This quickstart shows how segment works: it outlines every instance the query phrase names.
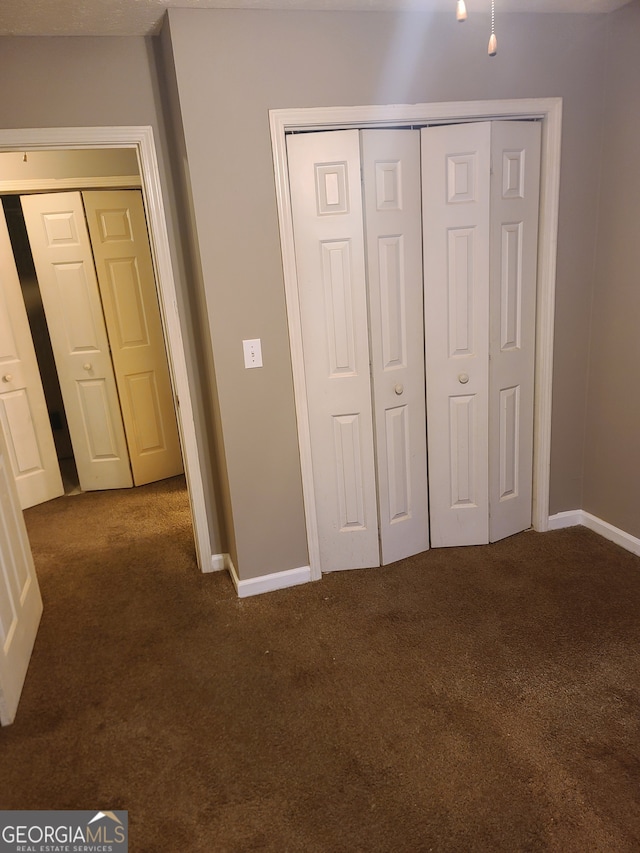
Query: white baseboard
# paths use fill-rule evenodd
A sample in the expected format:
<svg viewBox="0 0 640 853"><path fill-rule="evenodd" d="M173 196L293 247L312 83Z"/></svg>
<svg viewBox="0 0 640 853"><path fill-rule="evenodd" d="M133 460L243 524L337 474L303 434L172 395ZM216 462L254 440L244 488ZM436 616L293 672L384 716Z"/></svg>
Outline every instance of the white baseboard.
<svg viewBox="0 0 640 853"><path fill-rule="evenodd" d="M230 562L230 554L222 553L220 554L212 554L210 566L202 570L205 573L221 571L229 568Z"/></svg>
<svg viewBox="0 0 640 853"><path fill-rule="evenodd" d="M582 510L572 510L558 513L549 517L548 522L548 530L556 530L574 526L583 525L583 516L584 514Z"/></svg>
<svg viewBox="0 0 640 853"><path fill-rule="evenodd" d="M579 525L584 526L636 555L640 556L640 539L614 526L583 510L576 510L559 513L549 517L549 531Z"/></svg>
<svg viewBox="0 0 640 853"><path fill-rule="evenodd" d="M309 582L311 578L311 571L309 566L282 571L244 580L240 580L230 558L227 567L236 588L238 597L243 598L293 586Z"/></svg>
<svg viewBox="0 0 640 853"><path fill-rule="evenodd" d="M228 553L212 554L210 566L203 571L208 572L214 572L228 570L239 597L242 598L306 583L311 581L311 571L309 566L269 574L245 580L240 580L232 560Z"/></svg>
<svg viewBox="0 0 640 853"><path fill-rule="evenodd" d="M239 598L248 597L309 582L311 581L311 570L309 566L282 571L244 580L240 580L229 554L216 554L212 555L210 572L228 569ZM636 555L640 557L640 539L583 510L573 510L558 513L548 518L548 530L555 530L576 526L584 526Z"/></svg>

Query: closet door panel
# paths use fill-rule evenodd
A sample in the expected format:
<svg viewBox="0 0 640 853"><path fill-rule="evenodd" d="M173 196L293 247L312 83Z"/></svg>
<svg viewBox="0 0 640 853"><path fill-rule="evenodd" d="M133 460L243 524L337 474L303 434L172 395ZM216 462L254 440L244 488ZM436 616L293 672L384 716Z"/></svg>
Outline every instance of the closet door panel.
<svg viewBox="0 0 640 853"><path fill-rule="evenodd" d="M433 547L482 544L489 541L488 519L489 275L489 213L490 123L430 127L422 130L422 165L425 341L431 543Z"/></svg>
<svg viewBox="0 0 640 853"><path fill-rule="evenodd" d="M84 191L82 195L96 267L98 284L103 306L134 482L136 486L182 474L183 467L170 378L141 192L135 190Z"/></svg>
<svg viewBox="0 0 640 853"><path fill-rule="evenodd" d="M46 316L80 483L82 491L129 487L133 485L121 413L92 253L80 192L22 196L21 202Z"/></svg>
<svg viewBox="0 0 640 853"><path fill-rule="evenodd" d="M491 251L490 323L489 478L490 541L495 541L531 527L533 447L533 420L535 353L535 323L540 163L540 124L536 122L492 122Z"/></svg>
<svg viewBox="0 0 640 853"><path fill-rule="evenodd" d="M0 205L0 424L7 447L7 455L15 481L22 510L64 494L56 451L30 328L3 210Z"/></svg>
<svg viewBox="0 0 640 853"><path fill-rule="evenodd" d="M369 329L371 345L371 365L382 563L387 564L429 548L427 494L423 306L420 164L420 137L416 130L363 130L361 134L369 306Z"/></svg>
<svg viewBox="0 0 640 853"><path fill-rule="evenodd" d="M379 553L374 444L371 410L367 306L358 130L294 135L287 139L302 332L321 565L323 571L379 566Z"/></svg>

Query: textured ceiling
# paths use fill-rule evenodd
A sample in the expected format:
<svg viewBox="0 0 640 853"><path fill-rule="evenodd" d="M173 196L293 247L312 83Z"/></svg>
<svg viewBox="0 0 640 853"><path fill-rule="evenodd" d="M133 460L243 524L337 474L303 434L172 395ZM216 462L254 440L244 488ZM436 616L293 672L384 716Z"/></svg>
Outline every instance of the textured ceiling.
<svg viewBox="0 0 640 853"><path fill-rule="evenodd" d="M150 35L158 33L164 12L170 6L197 8L253 8L339 10L398 10L402 9L448 11L453 14L456 0L0 0L0 35L26 36L31 35ZM625 5L629 0L496 0L497 12L525 11L529 12L606 13ZM489 11L490 0L467 0L468 13Z"/></svg>

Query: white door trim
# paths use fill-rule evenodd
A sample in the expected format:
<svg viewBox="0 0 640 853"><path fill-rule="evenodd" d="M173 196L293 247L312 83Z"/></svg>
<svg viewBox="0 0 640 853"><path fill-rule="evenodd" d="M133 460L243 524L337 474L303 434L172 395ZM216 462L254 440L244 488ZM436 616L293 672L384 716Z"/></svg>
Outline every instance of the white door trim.
<svg viewBox="0 0 640 853"><path fill-rule="evenodd" d="M73 191L87 189L92 190L97 188L102 189L112 188L123 189L141 188L142 184L140 176L108 176L61 178L45 178L22 180L0 180L0 195L53 192L67 190Z"/></svg>
<svg viewBox="0 0 640 853"><path fill-rule="evenodd" d="M417 125L451 122L503 119L539 119L542 123L542 149L538 252L533 487L532 525L538 531L547 531L549 523L549 497L553 345L562 109L561 97L424 104L283 109L269 111L288 320L309 555L312 580L321 578L316 510L302 341L285 135L289 131Z"/></svg>
<svg viewBox="0 0 640 853"><path fill-rule="evenodd" d="M142 181L142 190L148 222L149 235L161 313L166 342L183 453L186 478L190 500L198 565L202 571L210 571L212 555L209 537L203 484L199 465L192 404L186 367L186 360L178 311L175 285L153 130L150 126L126 127L48 128L0 130L0 152L15 151L98 148L136 148Z"/></svg>

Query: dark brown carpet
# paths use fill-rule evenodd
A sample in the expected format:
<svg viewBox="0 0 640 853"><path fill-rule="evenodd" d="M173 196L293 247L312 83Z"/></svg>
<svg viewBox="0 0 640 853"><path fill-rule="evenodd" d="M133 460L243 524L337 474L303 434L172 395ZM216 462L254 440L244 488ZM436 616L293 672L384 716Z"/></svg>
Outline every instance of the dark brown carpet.
<svg viewBox="0 0 640 853"><path fill-rule="evenodd" d="M545 534L526 533L493 546L433 551L386 568L328 575L321 582L239 601L226 573L202 576L197 572L181 479L136 490L62 498L25 513L45 601L45 611L16 723L0 732L0 805L5 808L128 809L132 851L327 853L443 851L539 851L620 853L640 850L640 560L581 528Z"/></svg>

